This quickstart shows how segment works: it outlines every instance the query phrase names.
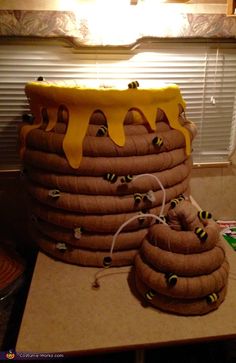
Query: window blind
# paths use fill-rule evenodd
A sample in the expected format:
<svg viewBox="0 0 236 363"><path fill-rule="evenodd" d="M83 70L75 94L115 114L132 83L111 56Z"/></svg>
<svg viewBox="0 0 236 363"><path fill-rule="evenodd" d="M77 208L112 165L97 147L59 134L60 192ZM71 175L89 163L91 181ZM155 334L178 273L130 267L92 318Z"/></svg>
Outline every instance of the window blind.
<svg viewBox="0 0 236 363"><path fill-rule="evenodd" d="M116 83L126 85L131 80L138 80L141 87L156 87L160 83L175 83L179 85L183 96L187 104L186 113L187 118L196 123L198 130L198 135L193 144L193 157L195 163L208 162L226 162L235 147L236 121L236 45L232 43L221 44L206 42L168 43L149 41L138 44L132 49L115 47L109 48L75 48L72 44L62 41L49 41L37 40L37 42L27 41L14 43L10 42L0 45L0 170L18 170L21 165L18 155L18 128L22 120L22 114L30 112L28 102L24 92L25 84L42 76L49 81L75 79L84 83L88 81L97 81L101 84L112 85Z"/></svg>

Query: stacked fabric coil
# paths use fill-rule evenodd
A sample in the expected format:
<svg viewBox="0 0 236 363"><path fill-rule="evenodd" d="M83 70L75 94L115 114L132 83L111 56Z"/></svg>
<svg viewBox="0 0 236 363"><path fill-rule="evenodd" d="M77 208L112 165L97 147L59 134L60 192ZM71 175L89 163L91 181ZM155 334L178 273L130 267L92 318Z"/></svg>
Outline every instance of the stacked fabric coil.
<svg viewBox="0 0 236 363"><path fill-rule="evenodd" d="M121 105L125 111L125 117L113 127L107 116L106 105L98 110L97 104L92 98L89 102L89 122L79 145L73 131L81 121L79 117L81 110L73 121L73 109L82 98L66 99L67 87L62 87L62 91L56 98L55 93L61 91L60 86L41 82L35 82L26 88L27 93L35 120L33 125L22 126L21 135L21 153L25 166L32 211L30 229L33 240L45 251L56 258L72 263L89 266L101 266L111 247L113 235L123 222L140 213L140 217L127 225L117 239L112 258L113 266L131 265L153 218L143 218L146 212L158 215L167 211L171 200L181 194L189 195L189 181L192 165L191 156L186 153L186 138L189 134L190 142L196 134L194 125L186 121L182 114L183 106L176 101L178 130L171 127L165 112L156 107L155 118L155 129L150 128L150 124L139 109L133 109L129 104ZM163 192L153 176L157 177L164 186L166 195L165 205L163 210ZM121 136L117 142L116 135L112 136L116 127ZM128 94L135 96L136 89L127 89ZM71 142L67 144L68 134L70 134ZM74 92L83 91L75 87ZM119 129L121 124L125 135ZM124 141L122 145L119 140L123 137ZM78 156L82 149L81 161Z"/></svg>
<svg viewBox="0 0 236 363"><path fill-rule="evenodd" d="M167 218L168 224L156 224L150 227L147 237L145 237L139 253L135 259L135 275L136 287L141 296L149 303L155 307L168 312L184 315L199 315L207 313L218 308L224 299L226 294L229 268L228 262L225 256L225 252L220 239L219 228L216 222L211 218L211 214L203 211L198 211L189 201L183 200L176 204L172 205L167 214Z"/></svg>

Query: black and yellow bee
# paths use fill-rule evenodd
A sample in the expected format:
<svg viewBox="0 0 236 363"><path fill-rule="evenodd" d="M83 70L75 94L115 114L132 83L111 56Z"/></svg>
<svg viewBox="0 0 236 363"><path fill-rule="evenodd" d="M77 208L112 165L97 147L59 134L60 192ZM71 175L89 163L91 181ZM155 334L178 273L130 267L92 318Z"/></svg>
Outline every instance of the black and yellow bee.
<svg viewBox="0 0 236 363"><path fill-rule="evenodd" d="M185 200L185 196L182 194L180 194L177 199L180 201L181 201Z"/></svg>
<svg viewBox="0 0 236 363"><path fill-rule="evenodd" d="M176 198L172 199L170 203L171 208L175 208L177 204L178 204L182 201L185 200L184 194L183 196L182 194L180 195Z"/></svg>
<svg viewBox="0 0 236 363"><path fill-rule="evenodd" d="M138 220L141 225L145 220L146 217L145 216L146 213L149 213L149 211L144 209L144 211L143 209L140 213L139 211L140 217L139 216Z"/></svg>
<svg viewBox="0 0 236 363"><path fill-rule="evenodd" d="M145 294L146 299L150 301L151 301L156 294L156 292L152 289L150 290L148 290Z"/></svg>
<svg viewBox="0 0 236 363"><path fill-rule="evenodd" d="M112 262L112 258L109 256L105 256L103 260L103 264L104 268L109 268L111 266Z"/></svg>
<svg viewBox="0 0 236 363"><path fill-rule="evenodd" d="M196 227L194 233L195 231L195 233L202 242L205 242L207 240L208 236L207 232L203 231L205 230L200 227Z"/></svg>
<svg viewBox="0 0 236 363"><path fill-rule="evenodd" d="M106 135L107 134L107 130L108 130L107 126L104 125L100 127L97 132L96 135L97 136L101 137Z"/></svg>
<svg viewBox="0 0 236 363"><path fill-rule="evenodd" d="M134 197L135 204L136 203L140 203L142 201L143 197L144 196L140 193L135 193L133 197Z"/></svg>
<svg viewBox="0 0 236 363"><path fill-rule="evenodd" d="M110 183L114 183L116 182L118 177L117 176L116 174L112 173L107 173L104 177L104 179L110 182Z"/></svg>
<svg viewBox="0 0 236 363"><path fill-rule="evenodd" d="M198 217L202 220L210 219L212 218L212 214L209 212L203 210L198 212Z"/></svg>
<svg viewBox="0 0 236 363"><path fill-rule="evenodd" d="M216 302L217 301L219 297L217 293L213 293L209 295L206 297L206 300L208 304L212 304Z"/></svg>
<svg viewBox="0 0 236 363"><path fill-rule="evenodd" d="M54 198L59 198L60 194L60 191L56 189L51 189L53 190L49 190L48 195L49 197Z"/></svg>
<svg viewBox="0 0 236 363"><path fill-rule="evenodd" d="M173 286L176 285L177 281L178 278L176 274L172 273L166 273L165 276L167 282L169 286Z"/></svg>
<svg viewBox="0 0 236 363"><path fill-rule="evenodd" d="M161 137L157 137L157 136L153 138L152 143L154 145L160 147L163 145L163 139Z"/></svg>
<svg viewBox="0 0 236 363"><path fill-rule="evenodd" d="M67 249L67 247L65 243L59 242L56 244L56 249L57 249L61 252L65 252Z"/></svg>
<svg viewBox="0 0 236 363"><path fill-rule="evenodd" d="M171 208L177 207L176 206L180 201L176 198L174 199L172 199L170 203Z"/></svg>
<svg viewBox="0 0 236 363"><path fill-rule="evenodd" d="M130 88L135 89L139 87L139 82L137 81L133 81L128 84L128 88Z"/></svg>
<svg viewBox="0 0 236 363"><path fill-rule="evenodd" d="M122 183L128 183L132 181L133 180L133 176L128 174L128 175L122 177L121 180Z"/></svg>

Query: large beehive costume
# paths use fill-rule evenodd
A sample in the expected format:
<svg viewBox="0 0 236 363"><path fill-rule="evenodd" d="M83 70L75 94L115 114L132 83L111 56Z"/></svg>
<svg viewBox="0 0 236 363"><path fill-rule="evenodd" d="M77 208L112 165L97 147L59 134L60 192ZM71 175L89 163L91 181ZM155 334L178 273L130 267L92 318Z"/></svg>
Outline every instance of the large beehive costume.
<svg viewBox="0 0 236 363"><path fill-rule="evenodd" d="M110 249L113 235L122 224L133 216L139 214L141 218L135 219L124 228L117 238L112 257L113 267L132 264L135 256L146 234L152 218L143 218L143 214L150 213L157 215L167 212L171 200L182 194L189 195L189 179L192 166L191 155L191 142L195 134L195 127L183 117L185 103L177 86L172 85L151 89L132 88L122 89L104 88L96 89L81 87L75 82L69 83L52 83L43 81L26 84L26 90L34 120L33 124L23 126L20 133L21 153L27 171L28 187L31 198L32 209L31 236L45 252L59 259L72 263L90 266L101 266ZM166 194L165 205L162 204L163 193L155 177L163 184Z"/></svg>
<svg viewBox="0 0 236 363"><path fill-rule="evenodd" d="M149 232L144 240L141 248L135 259L135 272L136 288L146 301L153 306L166 311L183 315L197 315L204 314L216 309L222 302L226 295L229 267L220 238L218 225L206 211L199 211L188 201L182 201L168 211L167 216L168 224L156 224L150 227Z"/></svg>

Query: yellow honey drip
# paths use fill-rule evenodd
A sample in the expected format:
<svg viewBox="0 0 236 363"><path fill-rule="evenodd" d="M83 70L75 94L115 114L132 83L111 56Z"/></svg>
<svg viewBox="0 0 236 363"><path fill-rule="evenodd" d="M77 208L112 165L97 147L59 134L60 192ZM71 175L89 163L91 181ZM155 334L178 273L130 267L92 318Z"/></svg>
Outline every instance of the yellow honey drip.
<svg viewBox="0 0 236 363"><path fill-rule="evenodd" d="M184 135L186 143L186 154L190 156L191 150L191 141L189 132L185 127L181 125L178 119L179 113L179 104L185 109L185 103L181 95L179 88L175 85L171 85L155 89L92 89L66 86L43 82L33 82L26 85L26 93L29 99L32 112L35 116L35 120L33 125L27 125L22 128L20 137L21 141L21 149L20 154L23 156L27 134L33 129L41 126L42 122L41 108L47 108L49 120L46 131L52 130L56 124L57 120L57 111L60 104L65 104L69 112L69 118L66 133L63 142L63 149L69 163L72 168L79 168L82 156L82 149L83 141L87 131L90 117L95 110L102 110L107 120L109 137L119 146L124 146L125 142L125 136L123 124L126 114L130 109L139 110L144 116L153 131L156 131L156 114L159 107L166 115L172 128L179 130Z"/></svg>

